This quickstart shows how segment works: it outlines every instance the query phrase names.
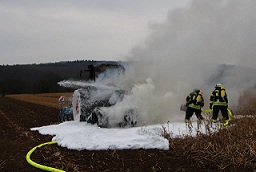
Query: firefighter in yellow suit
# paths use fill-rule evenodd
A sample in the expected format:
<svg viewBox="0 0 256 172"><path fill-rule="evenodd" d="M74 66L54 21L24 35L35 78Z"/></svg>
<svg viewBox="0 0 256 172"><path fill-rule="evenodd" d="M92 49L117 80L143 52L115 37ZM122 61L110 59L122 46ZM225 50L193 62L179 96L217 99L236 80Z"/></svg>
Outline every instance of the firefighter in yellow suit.
<svg viewBox="0 0 256 172"><path fill-rule="evenodd" d="M194 89L194 91L187 96L186 99L186 106L187 108L186 112L185 121L186 123L190 121L190 119L193 115L195 112L195 114L199 120L200 120L204 119L201 114L201 109L204 105L204 100L202 95L203 95L202 91L198 89Z"/></svg>
<svg viewBox="0 0 256 172"><path fill-rule="evenodd" d="M228 100L226 91L224 85L220 84L216 84L215 86L215 90L212 93L210 97L210 109L214 110L213 111L212 122L215 123L217 122L218 115L219 111L221 111L225 124L228 124L229 120L228 111Z"/></svg>

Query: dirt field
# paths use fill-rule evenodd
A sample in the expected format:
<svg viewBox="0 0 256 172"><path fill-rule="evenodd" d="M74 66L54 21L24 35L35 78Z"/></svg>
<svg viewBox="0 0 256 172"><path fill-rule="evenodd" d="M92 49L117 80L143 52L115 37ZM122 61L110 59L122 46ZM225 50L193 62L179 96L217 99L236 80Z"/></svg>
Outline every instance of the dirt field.
<svg viewBox="0 0 256 172"><path fill-rule="evenodd" d="M46 93L44 94L18 94L10 95L6 96L15 99L32 103L46 106L55 108L59 108L59 105L58 100L60 96L65 96L63 97L71 98L73 93Z"/></svg>
<svg viewBox="0 0 256 172"><path fill-rule="evenodd" d="M184 153L178 144L172 147L168 151L158 150L121 150L91 151L84 150L80 151L69 150L65 148L59 147L56 145L48 145L36 150L31 157L32 160L38 163L59 169L70 171L128 171L191 171L214 171L214 164L210 164L209 166L203 166L199 163L192 160L191 156ZM13 99L9 97L0 97L0 153L0 171L41 171L27 163L25 156L30 149L42 143L51 141L52 136L44 136L35 131L30 131L30 128L46 125L59 123L57 116L59 109L53 107L40 105L28 102ZM56 103L58 96L55 96Z"/></svg>
<svg viewBox="0 0 256 172"><path fill-rule="evenodd" d="M208 171L205 169L199 168L178 150L171 150L167 151L157 150L131 150L115 151L111 150L103 151L89 151L85 150L81 151L75 151L53 145L49 145L36 150L32 155L31 159L36 162L41 164L68 171ZM0 153L0 171L40 171L27 163L25 157L28 151L35 146L45 142L51 141L52 136L43 136L34 131L30 131L30 128L40 126L51 124L58 123L57 115L59 110L54 108L13 99L5 97L6 98L1 97L0 100Z"/></svg>

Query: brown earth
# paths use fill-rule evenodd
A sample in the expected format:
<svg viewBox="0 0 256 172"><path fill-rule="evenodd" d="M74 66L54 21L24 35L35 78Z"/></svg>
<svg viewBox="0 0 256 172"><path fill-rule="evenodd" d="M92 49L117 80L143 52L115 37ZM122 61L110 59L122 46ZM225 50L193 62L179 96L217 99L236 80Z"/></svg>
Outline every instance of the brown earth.
<svg viewBox="0 0 256 172"><path fill-rule="evenodd" d="M117 150L95 151L81 150L83 151L69 150L66 148L60 147L55 144L53 145L49 145L39 148L32 154L31 159L37 163L68 171L109 171L159 171L214 171L213 167L214 165L206 167L192 160L191 156L183 153L181 149L179 149L179 145L171 147L169 151L159 150L145 150L141 149L137 150ZM28 151L34 147L42 143L51 141L52 136L41 135L36 131L31 131L30 128L53 124L59 123L57 118L59 110L58 108L49 107L6 97L0 97L0 171L42 171L28 164L25 157Z"/></svg>

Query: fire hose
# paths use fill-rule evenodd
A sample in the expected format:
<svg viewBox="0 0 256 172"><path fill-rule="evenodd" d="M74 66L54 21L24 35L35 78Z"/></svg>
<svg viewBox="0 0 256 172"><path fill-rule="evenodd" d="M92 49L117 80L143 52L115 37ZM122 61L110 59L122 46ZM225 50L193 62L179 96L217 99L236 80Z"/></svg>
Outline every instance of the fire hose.
<svg viewBox="0 0 256 172"><path fill-rule="evenodd" d="M27 162L31 165L42 170L54 172L66 172L63 170L58 169L51 167L50 167L43 165L39 164L35 162L30 159L31 154L38 148L40 148L46 145L55 144L57 143L57 141L53 141L51 142L47 142L34 147L35 148L33 148L27 153L26 158Z"/></svg>
<svg viewBox="0 0 256 172"><path fill-rule="evenodd" d="M232 119L233 115L231 110L230 109L226 109L228 110L228 115L229 119L225 122L224 126L227 126L228 125L230 120ZM212 109L205 109L207 110L202 110L203 113L211 113L212 111Z"/></svg>

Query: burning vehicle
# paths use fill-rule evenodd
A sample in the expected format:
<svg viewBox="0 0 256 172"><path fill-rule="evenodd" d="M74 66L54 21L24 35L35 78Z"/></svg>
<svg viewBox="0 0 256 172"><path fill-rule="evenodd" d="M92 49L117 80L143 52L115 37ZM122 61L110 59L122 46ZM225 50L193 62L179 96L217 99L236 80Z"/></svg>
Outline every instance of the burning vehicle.
<svg viewBox="0 0 256 172"><path fill-rule="evenodd" d="M111 127L132 127L136 126L137 122L137 114L136 109L126 109L124 114L119 114L122 116L116 119L114 126L109 124L109 115L101 109L105 107L110 107L123 100L124 97L127 93L127 91L119 88L115 83L114 80L117 80L124 75L125 71L124 66L116 62L98 63L94 65L89 65L87 70L80 71L80 77L82 76L83 72L87 72L89 75L89 81L82 81L84 80L76 81L62 81L58 84L62 85L60 86L76 88L73 94L72 102L73 108L73 119L76 121L84 121L88 123L96 124L100 127L106 128Z"/></svg>

